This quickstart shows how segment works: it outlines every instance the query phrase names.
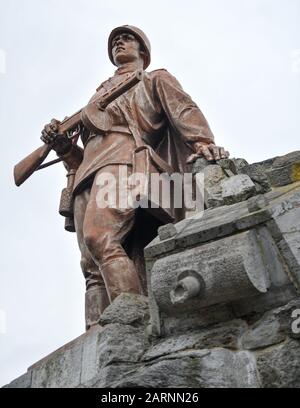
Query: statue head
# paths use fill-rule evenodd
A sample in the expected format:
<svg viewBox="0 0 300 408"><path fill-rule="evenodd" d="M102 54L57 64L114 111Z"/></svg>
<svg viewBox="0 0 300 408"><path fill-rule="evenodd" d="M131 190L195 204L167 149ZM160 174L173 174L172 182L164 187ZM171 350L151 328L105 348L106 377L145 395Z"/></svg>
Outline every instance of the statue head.
<svg viewBox="0 0 300 408"><path fill-rule="evenodd" d="M144 62L143 67L145 69L149 66L151 59L151 46L149 41L147 37L142 30L136 27L128 25L124 25L116 28L112 31L109 37L108 42L108 49L109 57L112 63L117 66L124 62L131 62L130 59L134 60L133 59L142 57Z"/></svg>

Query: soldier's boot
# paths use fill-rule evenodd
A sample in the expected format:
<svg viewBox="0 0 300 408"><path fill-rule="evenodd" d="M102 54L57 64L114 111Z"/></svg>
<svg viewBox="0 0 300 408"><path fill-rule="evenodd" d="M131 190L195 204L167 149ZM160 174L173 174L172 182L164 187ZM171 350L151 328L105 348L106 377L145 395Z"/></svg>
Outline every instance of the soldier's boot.
<svg viewBox="0 0 300 408"><path fill-rule="evenodd" d="M133 263L129 258L125 257L120 257L101 265L101 271L106 287L109 298L111 303L119 294L124 293L129 293L142 294L140 280L137 273Z"/></svg>
<svg viewBox="0 0 300 408"><path fill-rule="evenodd" d="M93 326L98 324L100 317L103 312L110 303L104 283L101 285L96 285L91 287L86 291L85 298L85 314L86 330L89 330Z"/></svg>

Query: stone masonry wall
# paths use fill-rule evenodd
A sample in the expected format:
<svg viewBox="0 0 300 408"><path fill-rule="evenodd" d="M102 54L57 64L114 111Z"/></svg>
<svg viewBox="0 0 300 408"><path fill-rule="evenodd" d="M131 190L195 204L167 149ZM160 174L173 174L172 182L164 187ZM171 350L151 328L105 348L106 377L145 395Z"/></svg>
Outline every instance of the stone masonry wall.
<svg viewBox="0 0 300 408"><path fill-rule="evenodd" d="M200 160L195 165L196 171L203 171L208 178L205 183L205 201L207 210L177 224L161 227L157 238L145 248L147 272L148 297L123 293L106 309L97 325L78 338L31 366L26 373L5 387L12 388L75 388L84 387L103 388L143 387L244 388L265 388L300 387L300 151L251 165L241 159L229 160L210 166Z"/></svg>
<svg viewBox="0 0 300 408"><path fill-rule="evenodd" d="M101 321L102 327L96 327L74 341L29 368L28 372L7 386L11 388L92 387L98 388L107 387L115 388L132 387L167 387L171 388L180 387L210 388L215 387L235 388L256 387L300 387L300 336L292 333L292 312L300 307L300 298L263 314L234 319L202 329L193 330L163 338L152 338L147 335L147 327L149 320L147 297L123 294L105 311Z"/></svg>

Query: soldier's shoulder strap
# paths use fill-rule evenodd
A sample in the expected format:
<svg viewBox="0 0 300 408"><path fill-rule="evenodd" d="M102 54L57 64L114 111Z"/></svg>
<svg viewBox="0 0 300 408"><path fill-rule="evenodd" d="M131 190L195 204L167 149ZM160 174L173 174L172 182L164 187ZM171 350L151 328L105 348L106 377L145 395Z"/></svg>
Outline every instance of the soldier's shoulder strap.
<svg viewBox="0 0 300 408"><path fill-rule="evenodd" d="M96 92L97 92L102 88L104 88L106 90L111 87L111 81L112 77L110 77L110 78L104 81L97 87Z"/></svg>

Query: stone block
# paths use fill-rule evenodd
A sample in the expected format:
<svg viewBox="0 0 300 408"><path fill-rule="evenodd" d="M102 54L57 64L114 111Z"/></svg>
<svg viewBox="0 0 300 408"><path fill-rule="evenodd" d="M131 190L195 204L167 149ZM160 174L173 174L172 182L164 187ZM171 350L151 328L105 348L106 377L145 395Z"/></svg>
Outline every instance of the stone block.
<svg viewBox="0 0 300 408"><path fill-rule="evenodd" d="M205 167L203 171L204 175L205 188L210 188L220 184L221 181L227 178L223 171L222 167L217 164L211 164L206 167Z"/></svg>
<svg viewBox="0 0 300 408"><path fill-rule="evenodd" d="M112 385L116 387L172 388L192 387L193 388L244 388L259 387L260 385L256 370L255 361L249 352L235 352L225 349L217 348L210 350L206 349L202 350L188 350L184 352L175 353L150 364L142 366L134 373L125 375L127 376Z"/></svg>
<svg viewBox="0 0 300 408"><path fill-rule="evenodd" d="M300 310L300 298L298 298L285 305L267 312L243 334L240 341L242 349L260 349L281 343L287 339L287 337L295 338L299 337L292 332L292 325L293 321L292 314L294 310Z"/></svg>
<svg viewBox="0 0 300 408"><path fill-rule="evenodd" d="M226 175L229 177L233 176L238 174L238 170L234 159L230 159L229 158L225 159L222 159L218 161L218 163L221 167Z"/></svg>
<svg viewBox="0 0 300 408"><path fill-rule="evenodd" d="M268 170L267 174L271 183L275 187L284 186L295 182L300 180L300 151L295 151L284 156L276 158L272 164L272 167Z"/></svg>
<svg viewBox="0 0 300 408"><path fill-rule="evenodd" d="M278 157L277 155L276 157L268 159L265 160L260 162L251 164L251 166L254 166L259 165L262 170L265 174L272 168L274 162ZM244 165L249 165L249 163L245 162L242 167L246 166ZM242 160L244 159L240 159L238 160ZM243 168L239 169L242 170L242 169Z"/></svg>
<svg viewBox="0 0 300 408"><path fill-rule="evenodd" d="M258 195L253 197L247 200L247 206L250 213L254 212L259 211L267 207L270 203L270 202L266 196L262 194L260 194Z"/></svg>
<svg viewBox="0 0 300 408"><path fill-rule="evenodd" d="M142 295L123 293L115 299L113 303L106 308L101 317L99 321L100 325L104 326L108 324L119 324L137 326L143 325L147 325L149 320L149 313L148 298Z"/></svg>
<svg viewBox="0 0 300 408"><path fill-rule="evenodd" d="M200 350L208 348L209 349L216 347L234 349L238 349L239 338L243 332L247 330L247 324L241 320L234 320L232 321L216 325L207 329L195 331L188 331L184 334L178 334L159 341L148 350L143 357L143 361L150 361L170 354L193 349L195 350L200 349Z"/></svg>
<svg viewBox="0 0 300 408"><path fill-rule="evenodd" d="M128 364L121 363L114 365L109 365L103 368L99 374L99 375L95 377L91 380L80 386L83 388L118 388L123 387L123 383L137 372L142 365L137 363L138 364Z"/></svg>
<svg viewBox="0 0 300 408"><path fill-rule="evenodd" d="M188 311L179 315L167 316L163 313L157 315L160 319L159 324L161 326L161 332L166 336L170 336L179 335L183 333L187 333L191 330L206 329L204 328L209 327L219 323L224 324L236 318L236 316L233 311L231 305L222 304L218 305L212 305L201 309L201 313L196 309L193 311ZM151 308L151 318L153 315L153 311Z"/></svg>
<svg viewBox="0 0 300 408"><path fill-rule="evenodd" d="M208 161L203 157L202 157L200 158L199 158L193 163L192 168L192 173L194 174L198 173L203 172L203 171L206 167L210 165Z"/></svg>
<svg viewBox="0 0 300 408"><path fill-rule="evenodd" d="M247 200L250 197L256 194L256 189L255 185L249 176L243 174L239 174L226 179L221 182L222 192L222 197L226 205L234 204L234 203Z"/></svg>
<svg viewBox="0 0 300 408"><path fill-rule="evenodd" d="M151 288L160 310L170 315L195 310L212 305L232 301L238 298L253 296L267 291L268 281L266 274L266 270L255 232L248 231L191 249L156 260L151 273ZM193 271L200 276L200 286L204 289L184 303L173 304L171 296L173 291L178 289L182 280L181 274L185 271Z"/></svg>
<svg viewBox="0 0 300 408"><path fill-rule="evenodd" d="M224 200L223 202L222 194L221 181L225 179L226 177L223 170L219 165L215 165L211 164L206 167L203 171L204 175L204 201L207 208L213 208L218 207L224 205Z"/></svg>
<svg viewBox="0 0 300 408"><path fill-rule="evenodd" d="M249 176L254 183L256 187L256 191L258 194L262 194L270 191L271 189L271 184L263 167L263 166L258 163L254 164L248 165L246 165L241 168L240 171L241 174L245 174Z"/></svg>
<svg viewBox="0 0 300 408"><path fill-rule="evenodd" d="M33 372L29 371L16 379L9 384L4 387L5 388L31 388L32 378L32 373Z"/></svg>
<svg viewBox="0 0 300 408"><path fill-rule="evenodd" d="M300 193L296 191L289 194L287 198L277 205L272 208L272 215L274 222L272 232L277 240L283 256L289 267L295 284L298 289L300 289L300 204L299 206L300 198Z"/></svg>
<svg viewBox="0 0 300 408"><path fill-rule="evenodd" d="M283 288L292 282L291 281L287 273L287 268L278 247L275 242L268 228L264 226L260 226L255 229L257 236L257 240L262 251L264 259L270 282L270 286L273 288Z"/></svg>
<svg viewBox="0 0 300 408"><path fill-rule="evenodd" d="M83 343L81 337L79 339L60 349L32 367L32 388L74 388L79 386L81 375L81 367Z"/></svg>
<svg viewBox="0 0 300 408"><path fill-rule="evenodd" d="M257 365L263 388L300 388L300 341L294 340L288 340L285 342L275 347L263 350L257 353Z"/></svg>
<svg viewBox="0 0 300 408"><path fill-rule="evenodd" d="M93 335L88 337L83 346L82 365L81 386L97 380L97 378L101 377L103 369L107 366L113 364L119 364L138 363L144 353L147 346L147 342L144 331L127 325L119 324L108 324L101 330L96 331Z"/></svg>
<svg viewBox="0 0 300 408"><path fill-rule="evenodd" d="M247 332L242 336L241 340L241 344L242 348L249 350L257 349L280 343L285 339L285 335L280 332L280 324L278 320L273 316L268 316L261 320L256 324Z"/></svg>
<svg viewBox="0 0 300 408"><path fill-rule="evenodd" d="M174 237L177 233L177 231L175 225L171 224L165 224L167 225L160 226L158 229L158 234L161 241Z"/></svg>

